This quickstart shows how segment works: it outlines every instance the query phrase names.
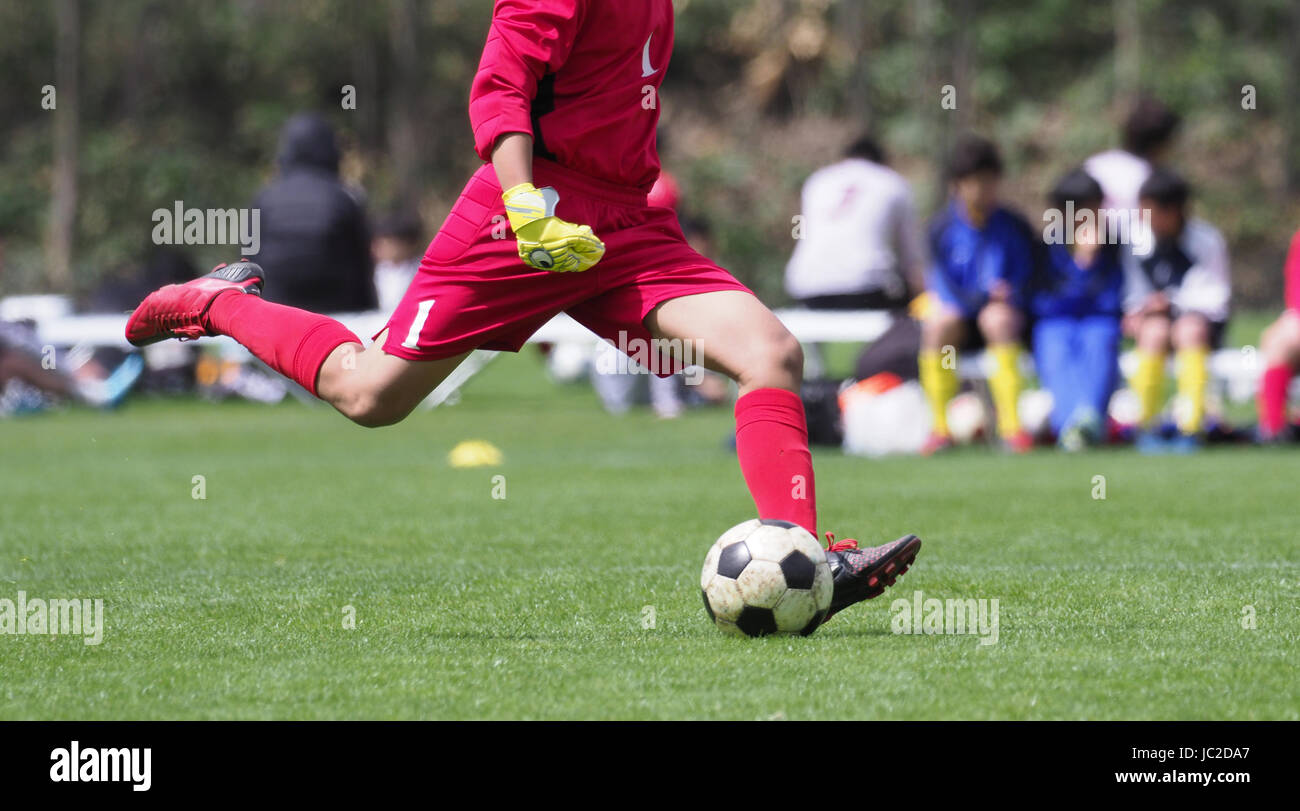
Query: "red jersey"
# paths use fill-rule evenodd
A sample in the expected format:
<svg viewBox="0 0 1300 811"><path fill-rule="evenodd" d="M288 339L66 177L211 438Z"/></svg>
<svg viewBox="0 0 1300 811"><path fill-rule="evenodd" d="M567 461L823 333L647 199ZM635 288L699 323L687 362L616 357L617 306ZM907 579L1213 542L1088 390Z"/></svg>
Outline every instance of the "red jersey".
<svg viewBox="0 0 1300 811"><path fill-rule="evenodd" d="M471 88L469 110L477 154L486 162L498 137L517 131L533 135L535 154L590 177L648 192L661 170L654 141L659 115L659 90L673 45L673 9L671 0L497 0L482 57Z"/></svg>
<svg viewBox="0 0 1300 811"><path fill-rule="evenodd" d="M1300 313L1300 230L1298 230L1292 240L1285 264L1285 307Z"/></svg>

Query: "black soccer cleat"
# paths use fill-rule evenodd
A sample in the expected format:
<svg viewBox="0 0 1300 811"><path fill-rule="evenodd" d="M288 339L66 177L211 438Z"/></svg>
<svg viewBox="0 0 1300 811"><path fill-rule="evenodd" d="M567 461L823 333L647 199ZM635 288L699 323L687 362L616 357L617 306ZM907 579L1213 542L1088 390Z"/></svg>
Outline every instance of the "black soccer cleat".
<svg viewBox="0 0 1300 811"><path fill-rule="evenodd" d="M240 286L246 293L260 295L265 281L265 273L261 266L245 258L241 258L238 262L219 264L203 278L218 278Z"/></svg>
<svg viewBox="0 0 1300 811"><path fill-rule="evenodd" d="M865 549L857 549L857 541L850 539L836 542L832 533L826 533L829 544L826 554L833 578L834 589L827 619L850 605L879 596L911 567L921 546L921 540L913 535L907 535L887 544Z"/></svg>

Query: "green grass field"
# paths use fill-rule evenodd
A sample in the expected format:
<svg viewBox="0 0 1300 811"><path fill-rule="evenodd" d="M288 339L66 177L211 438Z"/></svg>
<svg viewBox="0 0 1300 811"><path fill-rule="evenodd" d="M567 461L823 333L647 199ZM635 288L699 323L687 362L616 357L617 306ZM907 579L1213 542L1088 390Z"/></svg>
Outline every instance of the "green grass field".
<svg viewBox="0 0 1300 811"><path fill-rule="evenodd" d="M355 427L324 408L135 401L116 414L72 411L0 422L0 598L103 598L106 617L103 643L93 647L72 636L0 636L0 718L738 718L1173 718L1300 718L1300 555L1296 501L1300 454L1283 450L1209 450L1193 457L1142 457L1128 451L1008 458L973 449L938 459L863 460L820 449L816 454L822 528L879 543L911 530L926 541L915 568L885 597L847 611L810 638L731 639L707 623L697 586L700 562L714 537L753 512L733 457L721 444L731 425L728 410L697 411L673 422L604 415L589 389L551 387L533 354L504 357L469 385L462 402L375 432ZM890 599L925 597L999 599L999 641L982 647L976 637L891 634ZM445 458L456 441L489 439L506 454L500 468L451 469ZM205 476L206 500L192 499L194 476ZM505 499L492 498L496 474L505 475ZM1094 499L1094 476L1105 476L1106 499ZM643 607L654 606L655 628L643 628Z"/></svg>

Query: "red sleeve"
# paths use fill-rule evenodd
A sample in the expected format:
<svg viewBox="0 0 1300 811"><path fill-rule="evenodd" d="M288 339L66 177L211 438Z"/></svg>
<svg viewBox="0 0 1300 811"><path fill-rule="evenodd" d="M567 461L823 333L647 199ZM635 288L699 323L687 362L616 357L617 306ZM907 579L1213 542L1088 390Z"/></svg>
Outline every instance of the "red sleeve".
<svg viewBox="0 0 1300 811"><path fill-rule="evenodd" d="M471 87L469 110L476 151L483 160L490 160L492 147L500 135L514 131L532 135L531 104L542 76L559 71L572 49L589 0L497 0L490 29L478 69Z"/></svg>
<svg viewBox="0 0 1300 811"><path fill-rule="evenodd" d="M1292 239L1285 266L1285 304L1287 308L1300 311L1300 230L1298 230Z"/></svg>

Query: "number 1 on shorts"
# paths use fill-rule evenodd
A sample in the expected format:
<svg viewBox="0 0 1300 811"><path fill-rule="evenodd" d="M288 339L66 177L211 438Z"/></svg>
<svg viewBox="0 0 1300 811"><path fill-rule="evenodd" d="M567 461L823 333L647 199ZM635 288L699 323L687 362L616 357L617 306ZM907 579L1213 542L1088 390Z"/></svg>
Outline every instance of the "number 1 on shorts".
<svg viewBox="0 0 1300 811"><path fill-rule="evenodd" d="M402 344L404 348L418 349L418 344L421 333L436 299L430 299L419 302L417 311L405 340Z"/></svg>

